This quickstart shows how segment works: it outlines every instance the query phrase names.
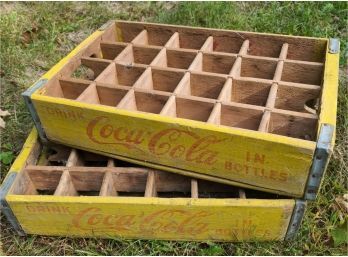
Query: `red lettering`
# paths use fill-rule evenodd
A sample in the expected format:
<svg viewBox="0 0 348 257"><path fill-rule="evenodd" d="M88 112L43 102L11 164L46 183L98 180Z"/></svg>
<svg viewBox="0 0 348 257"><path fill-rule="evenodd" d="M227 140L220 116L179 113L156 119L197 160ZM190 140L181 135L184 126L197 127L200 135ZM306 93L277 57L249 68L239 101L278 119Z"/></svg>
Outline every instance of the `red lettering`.
<svg viewBox="0 0 348 257"><path fill-rule="evenodd" d="M272 170L271 169L269 178L271 179L276 180L278 175L278 172L274 170Z"/></svg>
<svg viewBox="0 0 348 257"><path fill-rule="evenodd" d="M129 130L123 127L115 127L110 124L108 117L102 116L96 118L89 122L87 126L86 131L87 135L92 142L99 144L110 144L123 146L129 149L136 149L143 153L145 152L140 148L136 146L140 144L144 141L144 130ZM97 135L99 135L99 139Z"/></svg>
<svg viewBox="0 0 348 257"><path fill-rule="evenodd" d="M280 176L279 180L281 181L285 181L283 182L287 181L288 177L288 174L284 172L280 172Z"/></svg>
<svg viewBox="0 0 348 257"><path fill-rule="evenodd" d="M182 145L178 145L174 147L173 147L169 154L171 154L169 155L173 158L177 158L182 156L185 151L185 147Z"/></svg>
<svg viewBox="0 0 348 257"><path fill-rule="evenodd" d="M106 138L110 136L112 134L113 130L112 126L108 124L104 126L103 126L100 131L100 136L104 138Z"/></svg>

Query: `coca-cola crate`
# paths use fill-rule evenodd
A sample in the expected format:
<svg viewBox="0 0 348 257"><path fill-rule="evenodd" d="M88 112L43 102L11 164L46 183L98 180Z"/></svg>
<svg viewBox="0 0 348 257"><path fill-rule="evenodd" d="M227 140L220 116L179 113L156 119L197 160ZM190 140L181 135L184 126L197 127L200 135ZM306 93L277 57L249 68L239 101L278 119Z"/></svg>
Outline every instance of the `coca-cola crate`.
<svg viewBox="0 0 348 257"><path fill-rule="evenodd" d="M338 75L338 40L267 34L120 21L113 21L91 35L23 94L41 138L146 166L223 183L306 199L314 199L334 144Z"/></svg>
<svg viewBox="0 0 348 257"><path fill-rule="evenodd" d="M305 208L306 202L267 193L225 185L140 166L60 145L43 146L37 139L37 131L33 130L26 142L21 153L14 163L0 188L1 210L20 235L30 234L85 237L124 238L185 240L244 241L260 241L290 239L296 232L300 224Z"/></svg>

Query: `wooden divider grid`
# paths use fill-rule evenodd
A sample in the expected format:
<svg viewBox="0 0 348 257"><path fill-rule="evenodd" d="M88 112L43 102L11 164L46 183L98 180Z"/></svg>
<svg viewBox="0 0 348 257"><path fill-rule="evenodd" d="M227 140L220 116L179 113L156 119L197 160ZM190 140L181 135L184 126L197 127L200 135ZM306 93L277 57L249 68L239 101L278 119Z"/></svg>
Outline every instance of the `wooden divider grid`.
<svg viewBox="0 0 348 257"><path fill-rule="evenodd" d="M133 164L78 150L56 145L49 149L56 153L50 154L51 151L44 151L37 164L26 166L13 188L13 194L20 195L29 195L80 196L121 197L127 196L130 197L141 197L192 198L246 198L246 190L227 185L220 184L213 182L199 180L179 175L137 166ZM266 195L277 199L276 195L260 193L260 199Z"/></svg>
<svg viewBox="0 0 348 257"><path fill-rule="evenodd" d="M316 102L321 92L321 79L324 65L316 59L312 61L287 58L290 50L290 57L294 54L288 43L274 44L275 49L266 49L269 45L263 47L250 40L235 40L231 46L227 44L228 38L209 36L205 37L200 34L195 35L158 29L150 32L143 28L132 40L130 35L136 34L135 28L130 27L123 42L105 40L100 42L97 53L89 57L80 58L73 66L76 70L80 64L90 69L87 75L76 78L72 77L75 73L73 68L71 74L64 75L47 86L46 95L61 97L93 104L107 105L116 108L195 120L220 125L255 130L309 140L315 140L318 119Z"/></svg>

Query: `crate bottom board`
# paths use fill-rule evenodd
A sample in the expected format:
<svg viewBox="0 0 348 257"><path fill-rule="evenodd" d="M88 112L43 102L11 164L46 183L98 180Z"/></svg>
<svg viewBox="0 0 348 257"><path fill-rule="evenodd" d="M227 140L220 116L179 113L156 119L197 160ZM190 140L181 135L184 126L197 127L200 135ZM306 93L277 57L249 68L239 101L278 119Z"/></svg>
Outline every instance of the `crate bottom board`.
<svg viewBox="0 0 348 257"><path fill-rule="evenodd" d="M24 231L28 234L34 234L56 236L89 237L136 239L190 240L237 241L261 241L282 240L286 236L295 205L295 200L272 200L238 199L159 199L154 198L138 199L130 197L73 197L9 195L5 198Z"/></svg>

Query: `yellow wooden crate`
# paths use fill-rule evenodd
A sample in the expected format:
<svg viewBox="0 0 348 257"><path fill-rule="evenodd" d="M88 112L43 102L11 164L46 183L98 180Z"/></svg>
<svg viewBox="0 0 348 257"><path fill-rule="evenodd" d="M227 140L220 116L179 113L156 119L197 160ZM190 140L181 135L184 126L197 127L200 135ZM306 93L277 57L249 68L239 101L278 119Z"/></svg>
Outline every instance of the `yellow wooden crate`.
<svg viewBox="0 0 348 257"><path fill-rule="evenodd" d="M112 21L91 35L23 94L41 138L131 162L203 179L306 199L315 199L334 144L335 132L338 77L339 41L335 39L323 39L166 25L120 21Z"/></svg>
<svg viewBox="0 0 348 257"><path fill-rule="evenodd" d="M151 169L83 151L69 148L61 145L42 146L38 139L35 128L28 138L21 153L13 164L0 189L1 210L20 235L33 234L60 236L119 238L129 238L189 240L238 241L263 241L289 239L293 237L300 225L305 208L305 201L291 199L267 193L242 189L209 181L198 180L173 173Z"/></svg>

